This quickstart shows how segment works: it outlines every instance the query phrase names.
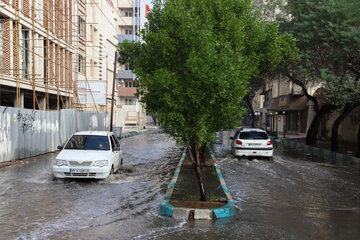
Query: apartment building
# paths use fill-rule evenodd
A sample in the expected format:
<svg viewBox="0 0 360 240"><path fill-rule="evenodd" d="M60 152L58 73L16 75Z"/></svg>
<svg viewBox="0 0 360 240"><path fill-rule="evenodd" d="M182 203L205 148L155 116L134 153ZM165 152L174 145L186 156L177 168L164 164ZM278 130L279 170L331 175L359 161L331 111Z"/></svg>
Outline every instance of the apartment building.
<svg viewBox="0 0 360 240"><path fill-rule="evenodd" d="M145 126L146 113L144 107L139 103L139 99L135 96L136 90L136 76L129 68L129 64L119 65L116 78L117 78L117 84L118 98L121 105L121 117L123 126L138 126L141 128ZM118 38L119 44L125 40L134 41L141 41L140 37L138 36L139 30L143 28L146 18L145 16L146 12L146 0L118 0L118 11L121 18L118 25Z"/></svg>
<svg viewBox="0 0 360 240"><path fill-rule="evenodd" d="M120 17L117 11L116 2L109 0L102 0L98 1L92 0L77 0L77 16L79 27L79 40L76 47L78 51L77 69L78 73L77 77L78 85L77 84L80 104L88 110L95 111L102 111L110 112L111 108L112 93L112 89L114 78L114 66L115 54L118 42L117 39L117 27ZM119 117L118 119L115 107L114 124L119 124ZM119 103L115 101L115 106Z"/></svg>

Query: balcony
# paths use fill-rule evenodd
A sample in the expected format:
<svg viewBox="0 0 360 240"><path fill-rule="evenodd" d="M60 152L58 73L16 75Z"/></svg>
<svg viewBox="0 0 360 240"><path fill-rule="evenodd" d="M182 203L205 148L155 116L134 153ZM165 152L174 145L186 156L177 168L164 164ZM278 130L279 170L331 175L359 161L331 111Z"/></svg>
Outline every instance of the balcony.
<svg viewBox="0 0 360 240"><path fill-rule="evenodd" d="M133 41L136 39L136 36L134 35L118 34L118 42L120 43L124 41L124 40Z"/></svg>
<svg viewBox="0 0 360 240"><path fill-rule="evenodd" d="M116 77L118 79L136 79L136 75L129 70L118 70Z"/></svg>
<svg viewBox="0 0 360 240"><path fill-rule="evenodd" d="M118 90L118 96L127 97L131 97L135 96L136 90L136 88L120 88L116 89Z"/></svg>

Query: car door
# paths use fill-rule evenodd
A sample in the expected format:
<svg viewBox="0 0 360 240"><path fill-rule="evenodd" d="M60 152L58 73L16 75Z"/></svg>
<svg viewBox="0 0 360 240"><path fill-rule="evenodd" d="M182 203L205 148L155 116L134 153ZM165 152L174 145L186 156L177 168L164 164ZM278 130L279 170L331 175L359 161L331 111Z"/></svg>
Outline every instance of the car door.
<svg viewBox="0 0 360 240"><path fill-rule="evenodd" d="M114 135L110 135L110 139L112 148L112 152L114 155L114 171L117 171L120 165L120 147L116 145L116 144L115 140Z"/></svg>
<svg viewBox="0 0 360 240"><path fill-rule="evenodd" d="M117 137L114 135L114 138L116 147L118 147L119 151L119 160L120 160L119 164L121 165L123 164L122 160L123 162L122 158L123 160L123 154L121 148L120 142L119 142Z"/></svg>

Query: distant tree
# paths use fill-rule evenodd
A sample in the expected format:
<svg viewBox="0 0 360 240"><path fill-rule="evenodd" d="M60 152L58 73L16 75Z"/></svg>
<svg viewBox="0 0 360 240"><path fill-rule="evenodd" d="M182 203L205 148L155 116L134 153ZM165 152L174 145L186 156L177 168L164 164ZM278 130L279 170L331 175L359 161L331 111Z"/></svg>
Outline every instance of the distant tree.
<svg viewBox="0 0 360 240"><path fill-rule="evenodd" d="M220 130L235 127L244 113L243 98L248 92L249 80L263 71L274 68L277 64L284 60L284 55L296 59L295 41L289 34L279 35L277 23L265 24L253 9L250 0L155 0L152 11L148 16L148 23L142 33L142 42L124 42L119 45L120 62L130 62L130 66L139 78L137 82L138 94L142 96L141 101L145 104L148 111L157 114L159 120L165 131L175 138L185 143L196 167L201 192L201 201L206 199L203 183L201 167L206 165L205 149L215 138L215 133Z"/></svg>
<svg viewBox="0 0 360 240"><path fill-rule="evenodd" d="M287 32L292 33L297 40L297 46L300 51L300 59L298 63L287 65L282 69L282 73L289 77L289 79L302 88L306 97L313 102L316 114L307 133L306 143L311 144L315 143L322 116L331 111L345 109L335 123L332 130L332 150L338 150L338 141L337 139L338 127L347 114L359 103L360 51L360 16L359 12L360 6L360 1L356 0L310 0L306 1L300 0L288 0L286 8L287 14L281 21L280 28L283 32ZM308 87L317 84L322 87L323 99L319 99L308 91Z"/></svg>

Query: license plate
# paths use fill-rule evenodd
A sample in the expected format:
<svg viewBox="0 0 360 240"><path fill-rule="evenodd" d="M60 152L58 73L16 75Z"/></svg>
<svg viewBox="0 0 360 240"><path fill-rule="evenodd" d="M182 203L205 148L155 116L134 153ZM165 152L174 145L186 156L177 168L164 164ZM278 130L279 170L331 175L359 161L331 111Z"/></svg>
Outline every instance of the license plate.
<svg viewBox="0 0 360 240"><path fill-rule="evenodd" d="M89 173L89 169L70 169L70 173Z"/></svg>
<svg viewBox="0 0 360 240"><path fill-rule="evenodd" d="M248 146L260 146L262 144L248 144Z"/></svg>

